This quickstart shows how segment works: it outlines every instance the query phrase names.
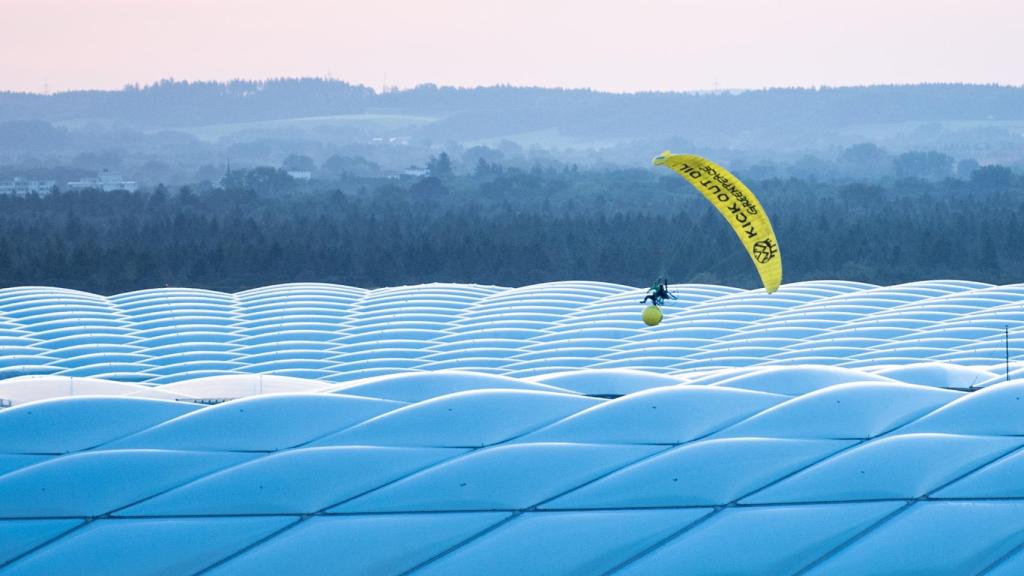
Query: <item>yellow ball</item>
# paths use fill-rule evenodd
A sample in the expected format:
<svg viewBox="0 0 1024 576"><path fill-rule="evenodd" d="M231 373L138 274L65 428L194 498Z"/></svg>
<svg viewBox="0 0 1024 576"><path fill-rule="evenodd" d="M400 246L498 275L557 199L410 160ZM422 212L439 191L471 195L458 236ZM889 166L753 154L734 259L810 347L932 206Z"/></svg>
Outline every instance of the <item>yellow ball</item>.
<svg viewBox="0 0 1024 576"><path fill-rule="evenodd" d="M663 314L659 307L651 305L644 309L642 314L642 318L645 324L649 326L654 326L659 325L663 317Z"/></svg>

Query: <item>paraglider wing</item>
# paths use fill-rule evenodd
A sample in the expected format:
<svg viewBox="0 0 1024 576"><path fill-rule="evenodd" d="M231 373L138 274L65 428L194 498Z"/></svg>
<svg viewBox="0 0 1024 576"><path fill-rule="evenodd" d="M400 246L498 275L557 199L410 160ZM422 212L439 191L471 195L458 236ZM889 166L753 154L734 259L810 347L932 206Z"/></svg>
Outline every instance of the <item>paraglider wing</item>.
<svg viewBox="0 0 1024 576"><path fill-rule="evenodd" d="M715 207L731 226L754 263L766 291L771 294L778 289L782 279L781 253L769 219L755 195L736 177L720 166L704 158L695 155L673 154L666 151L653 160L654 164L668 167L683 177Z"/></svg>

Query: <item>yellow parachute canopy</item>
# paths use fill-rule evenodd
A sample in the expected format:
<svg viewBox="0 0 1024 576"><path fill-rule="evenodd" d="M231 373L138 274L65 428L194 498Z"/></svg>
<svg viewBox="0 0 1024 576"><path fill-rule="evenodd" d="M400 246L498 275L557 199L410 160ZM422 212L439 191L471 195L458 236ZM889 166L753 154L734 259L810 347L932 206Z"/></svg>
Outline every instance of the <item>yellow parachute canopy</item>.
<svg viewBox="0 0 1024 576"><path fill-rule="evenodd" d="M731 173L715 163L695 155L676 154L666 151L653 160L654 164L668 167L683 177L713 205L732 227L753 261L767 292L772 293L778 289L782 279L781 255L776 238L769 220L760 203L751 191Z"/></svg>

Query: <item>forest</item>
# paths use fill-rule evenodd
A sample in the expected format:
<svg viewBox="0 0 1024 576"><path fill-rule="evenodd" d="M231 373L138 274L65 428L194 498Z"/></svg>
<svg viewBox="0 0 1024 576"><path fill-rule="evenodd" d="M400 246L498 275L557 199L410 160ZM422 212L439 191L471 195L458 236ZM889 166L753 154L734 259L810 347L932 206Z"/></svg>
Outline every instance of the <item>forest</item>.
<svg viewBox="0 0 1024 576"><path fill-rule="evenodd" d="M396 113L445 117L445 135L455 138L475 137L511 126L514 132L556 126L569 133L599 134L605 136L642 133L651 136L673 136L692 131L791 130L800 125L844 126L850 124L950 120L1024 120L1024 88L1017 86L954 84L766 89L699 93L650 92L615 94L590 90L502 86L462 88L426 84L403 90L379 90L324 78L283 78L264 81L188 82L169 79L147 86L130 85L115 91L73 91L46 95L0 91L0 121L99 119L135 126L166 127L359 113ZM433 133L443 132L435 125Z"/></svg>
<svg viewBox="0 0 1024 576"><path fill-rule="evenodd" d="M458 175L435 165L432 175L415 178L348 178L322 186L295 183L280 169L263 168L234 172L222 187L200 190L189 188L105 192L90 190L21 196L0 195L0 286L50 285L108 294L161 286L183 286L233 291L282 282L330 282L372 287L434 282L465 282L511 286L566 279L596 280L643 286L662 273L673 282L702 282L754 288L758 280L737 239L710 206L678 177L649 170L517 169L480 162L473 174ZM1004 167L986 166L964 179L893 179L886 183L830 182L792 178L748 181L771 215L782 252L786 283L823 278L886 284L950 277L996 283L1020 282L1024 273L1024 179Z"/></svg>

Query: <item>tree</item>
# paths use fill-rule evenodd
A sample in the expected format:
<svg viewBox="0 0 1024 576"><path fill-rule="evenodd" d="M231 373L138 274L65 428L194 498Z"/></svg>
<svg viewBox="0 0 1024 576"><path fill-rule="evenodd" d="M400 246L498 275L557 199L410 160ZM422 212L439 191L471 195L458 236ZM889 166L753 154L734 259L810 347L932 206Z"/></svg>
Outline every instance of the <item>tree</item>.
<svg viewBox="0 0 1024 576"><path fill-rule="evenodd" d="M439 178L431 176L422 179L418 181L410 187L411 194L415 197L436 197L446 195L449 191Z"/></svg>
<svg viewBox="0 0 1024 576"><path fill-rule="evenodd" d="M294 184L294 180L284 169L277 169L270 167L262 166L247 170L234 170L222 180L224 188L228 190L243 190L254 191L258 193L276 192L288 189Z"/></svg>
<svg viewBox="0 0 1024 576"><path fill-rule="evenodd" d="M790 173L797 178L810 179L823 179L833 174L835 170L832 163L821 159L812 155L804 155L794 162L790 169Z"/></svg>
<svg viewBox="0 0 1024 576"><path fill-rule="evenodd" d="M358 177L371 177L380 175L381 170L379 165L364 158L359 156L341 156L336 154L326 159L321 167L321 172L324 177L333 178L339 178L347 176Z"/></svg>
<svg viewBox="0 0 1024 576"><path fill-rule="evenodd" d="M838 159L838 163L849 176L864 178L879 178L889 174L891 167L891 159L886 151L871 143L861 143L843 150Z"/></svg>
<svg viewBox="0 0 1024 576"><path fill-rule="evenodd" d="M165 185L161 183L154 188L149 198L149 205L158 209L162 209L166 204L169 197L169 193Z"/></svg>
<svg viewBox="0 0 1024 576"><path fill-rule="evenodd" d="M953 158L945 154L930 151L928 152L909 152L901 154L896 158L893 164L897 176L933 180L939 180L953 176Z"/></svg>
<svg viewBox="0 0 1024 576"><path fill-rule="evenodd" d="M474 177L478 179L501 176L503 173L503 168L501 164L491 163L483 158L478 158L474 171Z"/></svg>
<svg viewBox="0 0 1024 576"><path fill-rule="evenodd" d="M978 187L982 187L990 189L1002 189L1008 187L1012 181L1012 173L1010 169L1001 165L987 165L979 168L972 173L970 180L971 184Z"/></svg>
<svg viewBox="0 0 1024 576"><path fill-rule="evenodd" d="M465 166L477 166L481 160L488 164L501 164L504 160L504 155L501 151L485 146L473 146L465 151L462 156L462 164Z"/></svg>
<svg viewBox="0 0 1024 576"><path fill-rule="evenodd" d="M453 175L453 171L451 161L446 152L441 152L441 154L435 157L431 157L427 164L428 174L432 177L442 179L449 178Z"/></svg>
<svg viewBox="0 0 1024 576"><path fill-rule="evenodd" d="M282 162L282 168L286 171L293 171L312 172L316 170L316 165L314 160L310 157L305 155L291 154Z"/></svg>
<svg viewBox="0 0 1024 576"><path fill-rule="evenodd" d="M5 275L9 274L9 270L12 263L12 259L10 253L10 248L7 241L0 237L0 271Z"/></svg>
<svg viewBox="0 0 1024 576"><path fill-rule="evenodd" d="M963 159L958 162L956 166L956 173L957 177L963 180L969 180L973 174L981 166L975 159Z"/></svg>
<svg viewBox="0 0 1024 576"><path fill-rule="evenodd" d="M884 197L885 193L884 189L878 185L856 182L844 186L839 189L839 193L844 199L858 204L863 206L866 201L872 203L881 201Z"/></svg>
<svg viewBox="0 0 1024 576"><path fill-rule="evenodd" d="M769 161L761 161L745 168L738 172L739 176L745 178L752 180L764 180L777 177L778 173L777 166L773 163Z"/></svg>
<svg viewBox="0 0 1024 576"><path fill-rule="evenodd" d="M217 183L223 178L226 172L226 166L215 166L211 164L205 164L197 170L193 177L193 181L198 182L202 182L206 181L212 183Z"/></svg>

